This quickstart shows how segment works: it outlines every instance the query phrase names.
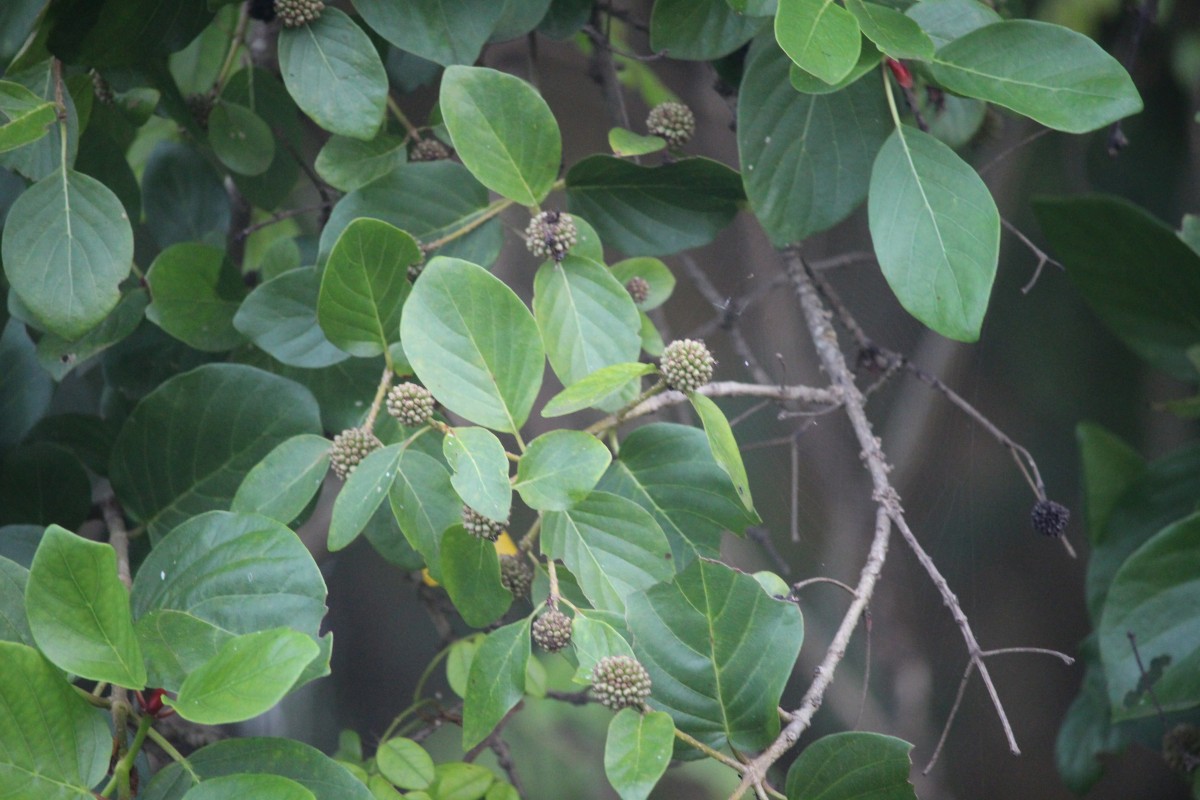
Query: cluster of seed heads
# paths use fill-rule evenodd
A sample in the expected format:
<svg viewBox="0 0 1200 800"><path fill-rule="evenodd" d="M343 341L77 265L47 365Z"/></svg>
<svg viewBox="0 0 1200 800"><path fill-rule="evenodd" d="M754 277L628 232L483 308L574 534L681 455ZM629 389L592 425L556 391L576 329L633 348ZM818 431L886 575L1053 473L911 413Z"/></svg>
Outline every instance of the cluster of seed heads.
<svg viewBox="0 0 1200 800"><path fill-rule="evenodd" d="M531 632L533 641L548 652L557 652L565 648L571 643L572 635L572 619L557 609L550 609L537 618L533 623Z"/></svg>
<svg viewBox="0 0 1200 800"><path fill-rule="evenodd" d="M411 162L422 162L444 160L450 158L451 152L442 142L435 138L427 138L419 141L412 147L408 157Z"/></svg>
<svg viewBox="0 0 1200 800"><path fill-rule="evenodd" d="M403 424L410 427L417 427L426 424L432 417L434 409L434 398L427 388L411 382L405 382L392 387L386 396L386 409L389 414Z"/></svg>
<svg viewBox="0 0 1200 800"><path fill-rule="evenodd" d="M641 304L646 300L650 292L650 285L646 279L640 276L633 276L624 286L636 304Z"/></svg>
<svg viewBox="0 0 1200 800"><path fill-rule="evenodd" d="M534 216L525 230L525 243L531 253L540 258L552 258L557 262L561 262L570 248L576 244L578 237L578 231L573 217L567 213L556 211L544 211Z"/></svg>
<svg viewBox="0 0 1200 800"><path fill-rule="evenodd" d="M1057 538L1064 533L1068 525L1071 513L1067 507L1054 501L1046 500L1039 500L1033 507L1031 514L1031 523L1034 530L1044 535Z"/></svg>
<svg viewBox="0 0 1200 800"><path fill-rule="evenodd" d="M1196 771L1200 765L1200 728L1194 725L1181 722L1163 736L1163 757L1167 764L1177 772L1188 774Z"/></svg>
<svg viewBox="0 0 1200 800"><path fill-rule="evenodd" d="M673 340L664 350L660 362L660 368L669 386L683 392L694 391L708 383L711 379L716 361L703 341L690 339Z"/></svg>
<svg viewBox="0 0 1200 800"><path fill-rule="evenodd" d="M502 585L509 590L515 599L522 599L529 595L534 578L533 568L526 557L521 554L500 556L500 577Z"/></svg>
<svg viewBox="0 0 1200 800"><path fill-rule="evenodd" d="M334 437L330 453L331 466L336 474L344 480L349 476L367 455L383 446L382 442L371 432L360 428L351 428L341 432Z"/></svg>
<svg viewBox="0 0 1200 800"><path fill-rule="evenodd" d="M508 520L502 521L496 521L480 513L469 506L464 505L462 511L463 526L468 533L479 538L494 541L505 531L508 525Z"/></svg>
<svg viewBox="0 0 1200 800"><path fill-rule="evenodd" d="M325 7L323 0L275 0L274 9L276 14L282 21L285 27L292 28L299 27L317 21Z"/></svg>
<svg viewBox="0 0 1200 800"><path fill-rule="evenodd" d="M593 682L592 691L598 701L610 709L617 710L628 707L639 708L650 695L651 689L651 680L645 668L634 658L627 656L608 656L599 660L593 669Z"/></svg>
<svg viewBox="0 0 1200 800"><path fill-rule="evenodd" d="M681 147L689 141L695 132L696 123L694 114L686 105L676 102L664 102L651 109L646 121L647 128L650 133L661 137L666 140L669 146L674 149Z"/></svg>

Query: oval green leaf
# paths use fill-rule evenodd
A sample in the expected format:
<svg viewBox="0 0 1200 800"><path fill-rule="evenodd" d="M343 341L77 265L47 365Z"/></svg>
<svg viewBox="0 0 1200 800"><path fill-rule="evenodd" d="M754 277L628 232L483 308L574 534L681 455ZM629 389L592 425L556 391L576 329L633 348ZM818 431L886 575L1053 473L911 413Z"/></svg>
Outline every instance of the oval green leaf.
<svg viewBox="0 0 1200 800"><path fill-rule="evenodd" d="M481 183L500 194L525 206L535 206L546 197L558 173L562 155L562 142L557 123L547 104L532 86L517 77L483 67L451 66L445 72L441 83L440 108L455 149L465 165Z"/></svg>
<svg viewBox="0 0 1200 800"><path fill-rule="evenodd" d="M388 496L396 474L397 464L403 452L401 443L381 448L367 455L348 477L334 504L331 517L327 546L332 551L338 551L352 543L368 524L378 508Z"/></svg>
<svg viewBox="0 0 1200 800"><path fill-rule="evenodd" d="M831 0L779 0L774 26L776 40L792 61L805 71L830 84L838 82L852 70L859 57L861 37L858 23L854 15Z"/></svg>
<svg viewBox="0 0 1200 800"><path fill-rule="evenodd" d="M429 754L416 742L408 738L395 737L381 744L377 750L375 758L380 771L391 783L402 789L410 790L427 788L435 778L434 764Z"/></svg>
<svg viewBox="0 0 1200 800"><path fill-rule="evenodd" d="M902 126L889 137L878 154L872 170L868 207L870 228L876 255L886 280L905 309L922 323L948 338L970 342L978 339L996 271L999 252L1000 218L994 200L979 175L946 145L919 130Z"/></svg>
<svg viewBox="0 0 1200 800"><path fill-rule="evenodd" d="M245 288L240 274L221 249L207 245L194 243L180 243L168 247L155 258L146 275L152 301L146 309L146 316L169 334L198 350L216 352L231 350L244 342L243 336L234 325L234 318L245 295Z"/></svg>
<svg viewBox="0 0 1200 800"><path fill-rule="evenodd" d="M402 307L411 289L407 274L407 267L422 260L421 250L412 236L386 222L373 219L356 219L343 230L331 252L323 274L317 306L317 319L329 341L351 355L366 357L380 355L399 338L399 325Z"/></svg>
<svg viewBox="0 0 1200 800"><path fill-rule="evenodd" d="M120 300L119 284L130 272L133 256L133 237L129 219L119 199L103 183L73 170L60 168L24 191L11 206L5 222L0 256L10 285L46 329L69 340L77 339L101 322Z"/></svg>
<svg viewBox="0 0 1200 800"><path fill-rule="evenodd" d="M615 156L628 157L645 155L663 150L666 146L666 141L659 136L643 136L623 128L614 128L609 131L608 138L609 144Z"/></svg>
<svg viewBox="0 0 1200 800"><path fill-rule="evenodd" d="M663 304L670 296L675 286L676 281L668 266L659 259L650 257L633 257L613 264L610 269L613 276L622 286L626 286L633 277L639 277L646 281L649 286L649 290L645 299L636 304L639 310L644 311L653 309Z"/></svg>
<svg viewBox="0 0 1200 800"><path fill-rule="evenodd" d="M452 601L465 622L473 627L483 627L503 616L512 602L512 595L500 582L499 560L494 543L469 534L459 523L445 530L441 538L439 554L443 583Z"/></svg>
<svg viewBox="0 0 1200 800"><path fill-rule="evenodd" d="M135 624L135 631L146 660L148 676L147 684L176 693L189 674L213 658L223 644L236 635L190 613L159 608L144 615Z"/></svg>
<svg viewBox="0 0 1200 800"><path fill-rule="evenodd" d="M676 729L670 715L663 712L641 713L631 708L625 708L615 715L609 724L604 755L605 775L622 800L645 800L664 773L672 757Z"/></svg>
<svg viewBox="0 0 1200 800"><path fill-rule="evenodd" d="M56 119L54 104L44 100L22 85L9 81L0 81L0 153L10 151L36 141L46 135Z"/></svg>
<svg viewBox="0 0 1200 800"><path fill-rule="evenodd" d="M308 390L291 381L250 367L231 364L213 364L170 378L143 399L126 420L114 446L109 472L116 493L128 512L148 525L156 537L203 511L228 506L246 473L281 442L299 434L321 432L317 404ZM162 446L164 440L173 442L171 449Z"/></svg>
<svg viewBox="0 0 1200 800"><path fill-rule="evenodd" d="M893 8L861 0L846 0L846 7L857 19L863 35L870 39L881 52L895 59L914 59L926 61L932 58L934 51L933 42L914 20Z"/></svg>
<svg viewBox="0 0 1200 800"><path fill-rule="evenodd" d="M512 488L509 477L509 462L503 445L496 436L486 429L477 427L460 427L443 439L443 452L451 472L451 484L463 501L474 510L493 520L505 521L509 520L512 498Z"/></svg>
<svg viewBox="0 0 1200 800"><path fill-rule="evenodd" d="M514 487L528 506L538 511L564 511L583 500L595 486L611 462L611 454L606 446L593 436L581 431L555 430L542 435L533 440L521 456Z"/></svg>
<svg viewBox="0 0 1200 800"><path fill-rule="evenodd" d="M244 175L260 175L270 167L275 155L275 137L267 123L247 107L222 100L216 104L208 118L208 140L219 160L232 171Z"/></svg>
<svg viewBox="0 0 1200 800"><path fill-rule="evenodd" d="M789 64L789 80L793 88L805 94L827 94L839 91L856 82L867 73L875 69L882 59L882 55L872 42L866 39L863 43L859 58L854 67L843 79L834 84L827 84L803 70L793 63Z"/></svg>
<svg viewBox="0 0 1200 800"><path fill-rule="evenodd" d="M542 382L545 354L537 324L528 309L509 287L481 267L455 258L432 258L415 285L401 319L401 338L411 365L423 384L451 411L483 426L506 432L517 432L527 419Z"/></svg>
<svg viewBox="0 0 1200 800"><path fill-rule="evenodd" d="M254 800L314 800L314 794L299 783L280 776L264 774L239 774L215 778L204 781L187 792L184 800L225 800L238 797L254 798Z"/></svg>
<svg viewBox="0 0 1200 800"><path fill-rule="evenodd" d="M604 367L574 383L548 401L541 413L543 417L550 418L565 415L585 408L605 406L609 400L622 392L633 381L656 370L655 365L632 362Z"/></svg>
<svg viewBox="0 0 1200 800"><path fill-rule="evenodd" d="M328 470L330 441L316 434L303 434L286 440L274 449L247 473L232 501L231 510L235 512L255 513L269 517L287 525L299 516L319 490Z"/></svg>
<svg viewBox="0 0 1200 800"><path fill-rule="evenodd" d="M445 66L474 63L504 13L507 4L493 0L408 0L400 4L389 0L355 0L355 8L374 31L400 49Z"/></svg>
<svg viewBox="0 0 1200 800"><path fill-rule="evenodd" d="M45 532L31 565L25 596L29 627L40 650L53 662L65 671L96 681L105 681L128 688L139 689L145 686L147 675L133 626L128 593L118 577L116 554L110 545L84 539L56 525L51 525Z"/></svg>
<svg viewBox="0 0 1200 800"><path fill-rule="evenodd" d="M898 738L867 732L848 732L822 737L804 749L789 770L786 785L787 800L854 800L865 797L881 800L916 800L915 790L908 779L911 763L909 755L913 745Z"/></svg>
<svg viewBox="0 0 1200 800"><path fill-rule="evenodd" d="M527 664L530 654L530 620L525 618L496 630L488 635L477 651L471 665L463 708L463 749L469 750L484 740L524 695ZM440 790L436 796L443 796Z"/></svg>
<svg viewBox="0 0 1200 800"><path fill-rule="evenodd" d="M9 641L34 646L35 642L29 629L25 606L25 593L29 572L25 567L5 557L0 557L0 641Z"/></svg>
<svg viewBox="0 0 1200 800"><path fill-rule="evenodd" d="M439 547L442 533L450 526L460 522L462 502L453 488L446 468L436 459L413 449L406 449L397 465L396 476L389 494L390 505L401 531L410 544L423 558L434 579L441 581Z"/></svg>
<svg viewBox="0 0 1200 800"><path fill-rule="evenodd" d="M688 396L703 425L714 459L719 467L729 476L736 492L747 512L755 514L747 476L737 443L727 419L716 403L706 396L691 391Z"/></svg>
<svg viewBox="0 0 1200 800"><path fill-rule="evenodd" d="M632 648L624 637L611 625L596 616L594 611L580 611L574 616L572 628L572 648L579 664L572 679L575 683L589 684L593 682L593 669L600 659L611 656L622 656L635 657Z"/></svg>
<svg viewBox="0 0 1200 800"><path fill-rule="evenodd" d="M764 19L737 13L723 0L658 0L654 4L650 20L650 48L655 51L667 51L671 58L687 60L713 60L731 53L751 38L766 23Z"/></svg>
<svg viewBox="0 0 1200 800"><path fill-rule="evenodd" d="M714 561L698 559L673 580L627 597L626 616L636 653L652 679L651 705L671 714L679 728L711 746L756 750L768 745L779 732L778 704L803 640L803 620L795 603L773 599L753 577Z"/></svg>
<svg viewBox="0 0 1200 800"><path fill-rule="evenodd" d="M1060 25L1031 20L1007 20L974 30L939 49L932 63L933 77L950 91L1000 105L1055 129L1078 134L1097 129L1142 110L1142 101L1132 80L1121 64L1089 37Z"/></svg>
<svg viewBox="0 0 1200 800"><path fill-rule="evenodd" d="M407 156L404 138L382 133L368 142L336 135L330 138L320 150L313 165L318 175L333 187L344 192L355 190L388 173L406 162Z"/></svg>
<svg viewBox="0 0 1200 800"><path fill-rule="evenodd" d="M234 327L261 349L280 362L289 366L312 369L330 366L346 360L349 356L330 342L320 327L317 318L317 302L321 277L316 267L303 267L289 270L260 284L245 298L233 319Z"/></svg>

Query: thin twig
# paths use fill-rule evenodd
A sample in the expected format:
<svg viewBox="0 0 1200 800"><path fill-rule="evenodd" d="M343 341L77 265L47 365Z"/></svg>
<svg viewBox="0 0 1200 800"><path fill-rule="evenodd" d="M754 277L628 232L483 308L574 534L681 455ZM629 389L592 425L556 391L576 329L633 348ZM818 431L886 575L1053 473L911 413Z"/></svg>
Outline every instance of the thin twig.
<svg viewBox="0 0 1200 800"><path fill-rule="evenodd" d="M515 789L518 797L525 796L523 786L517 772L516 765L512 757L511 750L505 740L499 736L491 736L489 740L489 747L496 756L498 764L505 773L509 782Z"/></svg>
<svg viewBox="0 0 1200 800"><path fill-rule="evenodd" d="M996 166L1003 160L1018 150L1052 132L1050 128L1041 128L1013 145L1007 148L992 158L989 162L977 169L978 174L983 175Z"/></svg>
<svg viewBox="0 0 1200 800"><path fill-rule="evenodd" d="M807 586L821 583L825 583L837 586L845 590L852 596L858 596L854 588L843 582L833 578L822 576L818 576L800 581L792 585L793 597L799 591Z"/></svg>
<svg viewBox="0 0 1200 800"><path fill-rule="evenodd" d="M237 238L243 240L257 231L290 218L317 211L326 211L332 206L323 202L313 205L299 208L282 210L274 213L264 220L241 229L237 234Z"/></svg>
<svg viewBox="0 0 1200 800"><path fill-rule="evenodd" d="M778 571L785 575L790 574L791 570L790 566L775 546L771 538L769 530L764 526L752 526L745 531L747 538L759 545L771 560Z"/></svg>
<svg viewBox="0 0 1200 800"><path fill-rule="evenodd" d="M606 48L614 54L630 60L642 62L650 62L660 60L668 56L668 50L664 49L647 55L641 55L618 48L600 31L590 24L586 24L581 29L593 42L596 46Z"/></svg>
<svg viewBox="0 0 1200 800"><path fill-rule="evenodd" d="M740 328L730 323L736 320L736 316L727 324L721 324L727 331L734 351L757 383L768 384L775 382L761 365ZM729 299L722 296L693 258L687 255L680 255L679 260L688 276L703 296L715 309L728 311L732 307Z"/></svg>
<svg viewBox="0 0 1200 800"><path fill-rule="evenodd" d="M1165 731L1167 725L1166 720L1165 713L1153 689L1153 684L1150 680L1143 662L1137 645L1136 634L1130 630L1126 634L1136 661L1142 681L1145 683L1146 691L1154 706Z"/></svg>
<svg viewBox="0 0 1200 800"><path fill-rule="evenodd" d="M590 74L601 86L612 126L630 129L630 121L608 38L600 28L601 9L598 7L593 10L591 25L586 26L584 32L594 44L590 67Z"/></svg>
<svg viewBox="0 0 1200 800"><path fill-rule="evenodd" d="M1158 0L1144 0L1136 9L1132 32L1129 41L1129 46L1122 61L1122 65L1127 73L1132 74L1137 60L1143 36L1151 23L1158 17ZM1117 120L1112 126L1108 139L1108 155L1115 157L1129 142L1123 131L1121 120Z"/></svg>
<svg viewBox="0 0 1200 800"><path fill-rule="evenodd" d="M1005 229L1018 238L1037 258L1038 262L1033 275L1026 285L1021 288L1022 294L1028 294L1036 284L1046 264L1051 264L1058 267L1060 271L1066 269L1061 263L1054 259L1035 244L1023 233L1011 223L1002 217L1001 222Z"/></svg>

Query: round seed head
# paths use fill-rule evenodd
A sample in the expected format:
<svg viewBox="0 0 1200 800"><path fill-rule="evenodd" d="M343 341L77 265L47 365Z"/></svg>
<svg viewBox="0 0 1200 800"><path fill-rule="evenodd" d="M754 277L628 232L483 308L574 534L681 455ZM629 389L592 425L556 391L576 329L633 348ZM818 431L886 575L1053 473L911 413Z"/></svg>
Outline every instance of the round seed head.
<svg viewBox="0 0 1200 800"><path fill-rule="evenodd" d="M557 652L565 648L571 643L572 631L572 619L557 609L550 609L535 620L532 626L532 638L540 647L549 652Z"/></svg>
<svg viewBox="0 0 1200 800"><path fill-rule="evenodd" d="M1180 723L1164 735L1163 742L1163 758L1172 769L1185 774L1195 771L1200 764L1200 728L1194 725L1186 723Z"/></svg>
<svg viewBox="0 0 1200 800"><path fill-rule="evenodd" d="M664 102L651 109L646 121L648 131L666 140L671 148L679 148L691 139L695 131L696 122L694 114L686 105L676 102Z"/></svg>
<svg viewBox="0 0 1200 800"><path fill-rule="evenodd" d="M641 304L646 300L650 292L650 286L646 279L640 276L634 276L624 285L627 290L636 304Z"/></svg>
<svg viewBox="0 0 1200 800"><path fill-rule="evenodd" d="M417 427L425 424L433 417L434 401L432 394L424 387L411 382L405 382L392 387L389 391L386 400L386 407L389 414L406 426Z"/></svg>
<svg viewBox="0 0 1200 800"><path fill-rule="evenodd" d="M353 472L359 463L371 452L382 447L382 442L371 432L358 428L351 428L344 431L335 436L330 453L331 465L335 473L344 480Z"/></svg>
<svg viewBox="0 0 1200 800"><path fill-rule="evenodd" d="M413 146L409 154L409 161L414 162L420 162L444 160L450 158L451 152L441 141L435 138L427 138L419 141Z"/></svg>
<svg viewBox="0 0 1200 800"><path fill-rule="evenodd" d="M275 13L282 21L285 27L292 28L299 27L315 21L319 18L325 6L323 0L275 0Z"/></svg>
<svg viewBox="0 0 1200 800"><path fill-rule="evenodd" d="M599 660L593 669L593 693L602 704L615 711L626 707L639 707L650 696L651 680L644 667L634 658L627 656L608 656Z"/></svg>
<svg viewBox="0 0 1200 800"><path fill-rule="evenodd" d="M557 211L544 211L534 216L525 230L525 243L531 253L540 258L552 258L557 262L561 262L571 247L578 241L578 229L571 214Z"/></svg>
<svg viewBox="0 0 1200 800"><path fill-rule="evenodd" d="M711 379L716 362L704 342L699 340L682 339L673 341L664 349L660 364L661 370L667 382L671 387L683 392L693 391L707 384Z"/></svg>
<svg viewBox="0 0 1200 800"><path fill-rule="evenodd" d="M500 577L502 585L511 592L514 598L520 599L528 596L534 579L534 571L527 558L522 555L501 555L500 560Z"/></svg>
<svg viewBox="0 0 1200 800"><path fill-rule="evenodd" d="M506 529L508 525L508 520L502 521L497 521L485 516L465 504L462 511L463 525L467 532L477 537L491 541L495 541Z"/></svg>
<svg viewBox="0 0 1200 800"><path fill-rule="evenodd" d="M1070 512L1067 507L1054 501L1046 500L1041 500L1034 504L1031 514L1031 524L1035 531L1050 537L1059 537L1065 532L1070 518Z"/></svg>

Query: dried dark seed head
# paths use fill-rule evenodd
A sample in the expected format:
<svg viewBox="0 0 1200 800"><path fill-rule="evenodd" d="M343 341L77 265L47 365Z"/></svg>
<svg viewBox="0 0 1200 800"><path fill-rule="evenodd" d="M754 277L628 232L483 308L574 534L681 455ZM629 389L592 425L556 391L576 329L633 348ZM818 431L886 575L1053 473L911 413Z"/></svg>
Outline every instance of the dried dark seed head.
<svg viewBox="0 0 1200 800"><path fill-rule="evenodd" d="M1044 535L1052 537L1059 537L1064 533L1068 525L1071 513L1067 507L1054 501L1046 500L1039 500L1034 506L1031 513L1031 523L1034 530Z"/></svg>
<svg viewBox="0 0 1200 800"><path fill-rule="evenodd" d="M514 598L520 599L528 596L534 579L534 572L532 566L524 555L500 555L500 576L502 585L511 592Z"/></svg>
<svg viewBox="0 0 1200 800"><path fill-rule="evenodd" d="M419 141L413 146L409 154L409 160L413 162L422 162L444 160L450 158L451 152L443 143L435 138L427 138Z"/></svg>

